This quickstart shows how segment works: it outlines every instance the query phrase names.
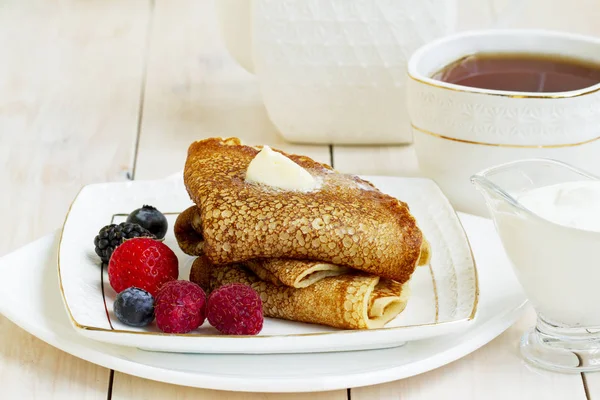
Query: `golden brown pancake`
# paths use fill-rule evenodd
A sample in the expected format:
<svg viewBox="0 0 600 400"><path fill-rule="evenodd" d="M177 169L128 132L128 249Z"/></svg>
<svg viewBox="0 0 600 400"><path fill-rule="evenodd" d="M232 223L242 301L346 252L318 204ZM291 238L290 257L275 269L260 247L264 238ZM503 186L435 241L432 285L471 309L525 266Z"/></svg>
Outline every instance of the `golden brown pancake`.
<svg viewBox="0 0 600 400"><path fill-rule="evenodd" d="M191 254L204 254L212 264L229 264L258 259L280 258L317 261L357 269L402 283L409 279L417 265L425 263L421 254L428 255L428 245L406 204L381 192L370 183L355 176L342 174L307 157L282 153L304 168L321 182L320 188L311 192L286 191L244 181L247 167L260 149L242 145L237 138L224 139L214 138L194 143L190 146L184 172L184 181L189 195L198 207L199 215L194 225L195 239L190 239L189 233L181 232L178 237L188 241L181 246Z"/></svg>
<svg viewBox="0 0 600 400"><path fill-rule="evenodd" d="M295 288L302 288L307 287L325 278L344 274L350 272L350 268L343 267L333 264L316 261L285 259L260 259L244 262L244 266L250 270L262 280L266 281L279 285L283 285Z"/></svg>
<svg viewBox="0 0 600 400"><path fill-rule="evenodd" d="M245 262L245 266L251 270L263 281L268 281L277 285L284 285L297 288L305 287L325 277L341 275L348 272L349 268L318 261L276 258L272 259L258 259ZM199 212L198 207L192 206L180 214L176 221L174 228L176 238L181 249L187 254L194 256L203 255L203 239L201 234L196 231L201 230ZM430 250L427 242L421 248L421 254L418 265L424 265L429 262Z"/></svg>
<svg viewBox="0 0 600 400"><path fill-rule="evenodd" d="M324 278L305 288L293 288L263 281L257 276L241 264L218 266L212 265L205 255L195 260L190 273L190 281L198 284L208 293L223 285L237 283L249 285L259 294L263 303L264 316L302 322L320 324L345 329L373 329L380 328L393 319L406 307L410 291L408 283L402 284L359 272Z"/></svg>

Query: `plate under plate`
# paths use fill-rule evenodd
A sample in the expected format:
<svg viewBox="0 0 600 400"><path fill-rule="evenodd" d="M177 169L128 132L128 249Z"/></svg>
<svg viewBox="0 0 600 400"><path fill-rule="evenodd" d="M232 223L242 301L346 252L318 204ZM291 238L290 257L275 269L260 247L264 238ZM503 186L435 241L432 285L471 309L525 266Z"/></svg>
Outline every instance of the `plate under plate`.
<svg viewBox="0 0 600 400"><path fill-rule="evenodd" d="M472 244L479 271L480 294L477 318L466 331L441 337L407 343L405 346L382 350L331 353L258 355L157 353L103 343L85 338L74 330L64 309L57 281L56 263L59 234L55 233L30 244L0 259L0 271L4 279L0 281L0 312L19 326L47 343L82 359L125 373L168 383L220 390L259 392L298 392L331 390L377 384L409 377L434 369L463 357L492 340L507 328L521 315L524 302L524 296L514 275L491 222L484 219L462 214L461 218Z"/></svg>

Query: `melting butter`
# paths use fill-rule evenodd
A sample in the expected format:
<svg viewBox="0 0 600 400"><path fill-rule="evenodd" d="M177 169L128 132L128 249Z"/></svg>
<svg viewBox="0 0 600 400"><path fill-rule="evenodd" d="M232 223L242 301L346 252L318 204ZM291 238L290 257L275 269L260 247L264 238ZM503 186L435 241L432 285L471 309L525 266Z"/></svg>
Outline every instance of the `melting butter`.
<svg viewBox="0 0 600 400"><path fill-rule="evenodd" d="M306 170L287 157L280 153L274 151L268 146L264 146L249 164L246 174L246 181L263 184L269 186L280 189L287 190L307 192L318 188L318 181Z"/></svg>

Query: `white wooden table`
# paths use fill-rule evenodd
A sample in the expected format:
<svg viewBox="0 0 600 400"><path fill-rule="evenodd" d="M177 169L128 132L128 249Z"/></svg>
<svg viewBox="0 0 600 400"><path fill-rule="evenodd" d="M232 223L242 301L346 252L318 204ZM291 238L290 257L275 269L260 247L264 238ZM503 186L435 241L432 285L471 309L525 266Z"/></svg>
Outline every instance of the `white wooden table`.
<svg viewBox="0 0 600 400"><path fill-rule="evenodd" d="M187 147L194 140L211 136L239 136L247 143L266 144L311 156L344 172L391 175L417 175L417 163L410 147L369 147L303 146L286 143L280 138L266 116L254 78L235 65L225 51L217 33L212 0L7 0L0 2L0 217L0 256L59 227L72 198L81 186L92 182L160 178L182 169ZM377 386L317 394L278 395L242 394L178 387L114 372L70 356L36 339L0 316L0 399L209 399L398 399L573 399L600 398L600 374L562 375L530 368L519 358L517 345L520 334L535 321L531 310L514 326L482 349L445 367L410 379ZM600 35L600 3L596 0L531 0L529 5L511 25L562 29ZM479 0L462 0L461 28L485 27L485 18L472 16L482 7Z"/></svg>

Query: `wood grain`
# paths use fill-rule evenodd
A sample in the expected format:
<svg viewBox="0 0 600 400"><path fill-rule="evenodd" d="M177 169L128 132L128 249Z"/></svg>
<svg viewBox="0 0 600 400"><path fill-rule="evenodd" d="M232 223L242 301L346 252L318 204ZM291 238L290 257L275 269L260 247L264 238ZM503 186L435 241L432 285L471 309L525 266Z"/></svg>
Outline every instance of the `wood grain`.
<svg viewBox="0 0 600 400"><path fill-rule="evenodd" d="M239 67L227 52L219 35L213 2L209 0L157 0L150 38L150 46L138 158L136 165L136 179L159 178L183 169L188 145L195 140L215 136L227 137L234 136L240 137L247 144L266 144L293 152L310 155L323 162L329 162L329 150L327 146L293 145L284 142L270 121L262 102L255 77Z"/></svg>
<svg viewBox="0 0 600 400"><path fill-rule="evenodd" d="M81 186L87 183L123 179L131 166L136 127L142 59L139 49L144 42L149 4L144 0L131 0L127 2L98 0L80 1L65 0L60 2L36 1L4 1L0 6L0 138L0 218L4 227L0 232L0 256L61 226L68 206ZM8 399L106 399L109 370L78 359L48 345L28 334L4 318L0 316L0 397Z"/></svg>
<svg viewBox="0 0 600 400"><path fill-rule="evenodd" d="M54 399L58 400L69 399L77 400L84 399L105 400L108 385L109 370L72 356L45 343L33 336L25 332L4 317L0 317L0 381L3 399Z"/></svg>
<svg viewBox="0 0 600 400"><path fill-rule="evenodd" d="M346 391L339 391L315 393L268 394L248 393L217 391L178 386L151 381L115 372L115 376L112 400L128 400L132 399L157 400L171 399L176 400L202 400L206 399L215 400L331 400L346 400Z"/></svg>
<svg viewBox="0 0 600 400"><path fill-rule="evenodd" d="M419 176L419 172L416 155L412 146L334 146L333 161L336 169L345 173L351 173L367 175L402 176Z"/></svg>
<svg viewBox="0 0 600 400"><path fill-rule="evenodd" d="M60 226L68 205L81 184L124 179L133 166L139 120L141 124L135 178L159 178L181 169L189 142L209 136L238 136L251 144L268 144L329 162L329 147L285 144L268 119L254 77L237 66L224 49L218 34L211 0L158 0L151 14L152 0L7 0L0 5L0 218L10 229L0 229L0 256ZM353 399L390 398L429 399L560 398L579 399L586 398L579 375L560 375L534 369L521 361L516 350L519 335L534 322L532 312L486 347L444 368L402 381L352 391ZM0 316L0 379L2 398L106 399L109 371L78 359L43 343ZM530 0L509 18L506 26L546 28L599 35L600 6L597 0ZM242 394L177 387L115 373L113 399L148 398L169 398L344 399L346 391L313 394L281 395ZM418 171L411 147L335 147L334 154L336 167L345 172L387 175L416 175ZM460 29L487 27L510 0L494 0L491 8L477 0L460 0ZM586 374L590 397L600 397L600 374Z"/></svg>
<svg viewBox="0 0 600 400"><path fill-rule="evenodd" d="M378 399L445 400L512 399L516 400L543 399L556 399L585 400L586 396L580 375L560 374L541 370L530 366L521 359L518 348L520 336L535 323L535 315L531 307L525 316L505 332L487 345L460 360L435 370L404 380L376 386L352 389L352 400Z"/></svg>
<svg viewBox="0 0 600 400"><path fill-rule="evenodd" d="M144 43L147 19L147 2L143 0L129 1L125 7L120 1L64 1L59 4L44 2L12 2L2 6L0 14L0 150L2 191L11 196L0 196L0 212L15 222L15 229L1 232L0 255L60 226L70 202L82 184L123 179L131 166L137 119L140 81L143 60L140 49Z"/></svg>

